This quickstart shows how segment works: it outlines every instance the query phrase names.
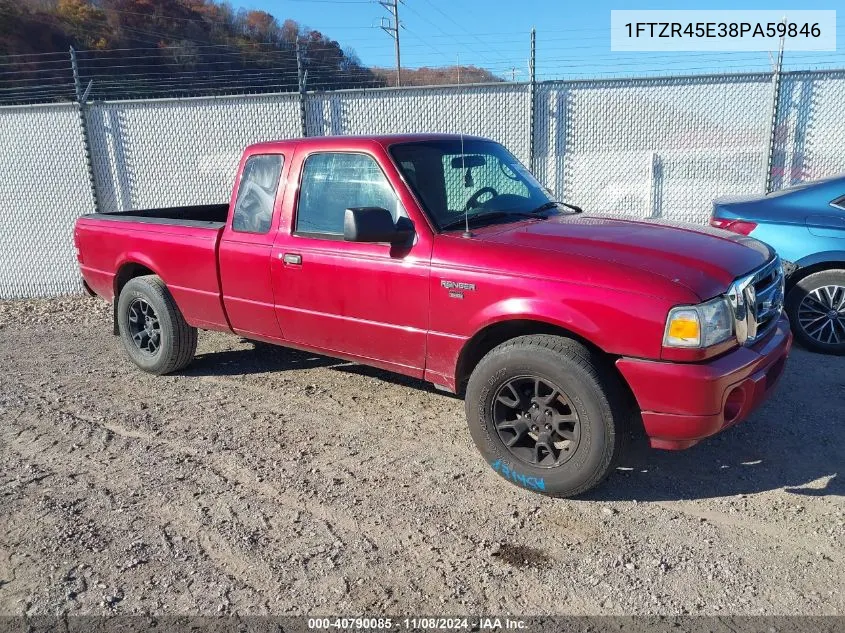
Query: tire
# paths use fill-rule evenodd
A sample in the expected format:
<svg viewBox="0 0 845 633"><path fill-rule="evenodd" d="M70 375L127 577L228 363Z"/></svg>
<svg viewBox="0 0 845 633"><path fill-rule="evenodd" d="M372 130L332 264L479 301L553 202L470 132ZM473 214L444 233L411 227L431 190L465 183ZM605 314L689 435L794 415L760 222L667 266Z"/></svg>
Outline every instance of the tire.
<svg viewBox="0 0 845 633"><path fill-rule="evenodd" d="M465 406L471 436L485 460L505 479L534 492L557 497L569 497L581 494L600 484L614 468L622 449L629 415L623 389L618 379L607 369L599 356L576 341L553 335L529 335L515 338L500 345L484 356L471 375L467 386ZM543 448L553 448L547 443L531 450L533 423L521 435L516 427L528 401L524 400L516 407L505 404L533 389L540 401L552 398L552 412L550 420L563 420L577 413L577 422L566 428L569 440L557 434L553 452ZM537 395L537 385L544 383L545 391ZM562 393L556 398L549 392L555 388ZM534 407L528 407L529 415L539 414ZM508 420L514 415L518 418L512 425ZM527 454L540 450L527 460ZM505 443L516 442L511 449ZM534 459L545 453L543 460ZM496 426L503 416L505 421ZM533 422L522 416L524 422ZM543 438L535 433L537 441Z"/></svg>
<svg viewBox="0 0 845 633"><path fill-rule="evenodd" d="M812 351L829 354L845 355L845 270L833 269L811 274L797 282L787 295L785 306L794 335L803 346Z"/></svg>
<svg viewBox="0 0 845 633"><path fill-rule="evenodd" d="M185 368L193 359L197 344L197 329L188 325L163 281L155 274L132 278L123 288L118 299L117 312L118 330L125 349L131 360L141 369L151 374L164 375ZM147 328L145 322L152 325Z"/></svg>

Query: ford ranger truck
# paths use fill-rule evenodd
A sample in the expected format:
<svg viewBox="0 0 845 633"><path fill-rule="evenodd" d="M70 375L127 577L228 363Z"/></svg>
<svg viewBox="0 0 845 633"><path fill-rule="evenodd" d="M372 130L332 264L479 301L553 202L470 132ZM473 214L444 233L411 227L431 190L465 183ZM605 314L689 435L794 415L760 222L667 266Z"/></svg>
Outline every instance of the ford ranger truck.
<svg viewBox="0 0 845 633"><path fill-rule="evenodd" d="M573 496L593 488L612 471L631 423L640 419L653 448L682 450L746 418L771 393L783 371L793 338L782 312L784 275L777 253L757 240L712 228L590 216L557 200L500 144L483 138L448 135L398 135L390 136L309 138L252 145L242 155L230 203L84 215L76 223L74 237L85 288L114 304L114 327L130 359L142 370L162 375L184 369L194 357L198 329L215 330L381 368L433 383L440 389L463 394L470 433L482 456L500 476L524 488L549 495Z"/></svg>

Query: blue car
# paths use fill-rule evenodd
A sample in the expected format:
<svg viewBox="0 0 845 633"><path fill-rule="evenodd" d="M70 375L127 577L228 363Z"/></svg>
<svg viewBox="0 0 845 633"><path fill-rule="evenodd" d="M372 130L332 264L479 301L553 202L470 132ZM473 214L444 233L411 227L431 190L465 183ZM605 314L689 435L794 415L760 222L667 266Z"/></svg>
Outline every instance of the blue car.
<svg viewBox="0 0 845 633"><path fill-rule="evenodd" d="M715 200L710 222L713 226L753 237L771 245L782 258L787 279L785 307L795 336L806 348L823 353L845 354L845 174L833 178L805 183L762 196Z"/></svg>

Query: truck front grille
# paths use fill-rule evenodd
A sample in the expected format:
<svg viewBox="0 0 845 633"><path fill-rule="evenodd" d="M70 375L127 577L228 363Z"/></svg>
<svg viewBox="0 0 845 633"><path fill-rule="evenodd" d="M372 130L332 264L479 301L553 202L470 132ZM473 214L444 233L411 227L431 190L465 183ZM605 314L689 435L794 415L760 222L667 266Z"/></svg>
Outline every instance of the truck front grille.
<svg viewBox="0 0 845 633"><path fill-rule="evenodd" d="M776 257L771 263L755 276L754 288L756 297L756 307L757 333L754 340L762 338L775 326L782 312L784 301L784 285L785 281L780 259Z"/></svg>
<svg viewBox="0 0 845 633"><path fill-rule="evenodd" d="M780 258L776 256L773 260L754 272L734 282L729 290L728 294L734 313L736 337L741 345L750 345L766 336L775 326L782 312L784 299L784 276Z"/></svg>

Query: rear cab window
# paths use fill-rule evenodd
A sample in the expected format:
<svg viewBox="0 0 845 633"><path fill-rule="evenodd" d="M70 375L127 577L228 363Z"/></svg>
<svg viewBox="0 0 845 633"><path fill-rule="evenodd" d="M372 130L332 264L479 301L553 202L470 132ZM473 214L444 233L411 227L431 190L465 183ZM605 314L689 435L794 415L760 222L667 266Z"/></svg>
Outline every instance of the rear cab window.
<svg viewBox="0 0 845 633"><path fill-rule="evenodd" d="M280 154L257 154L249 157L245 163L238 188L232 222L232 229L237 232L265 234L270 230L276 194L285 157Z"/></svg>

